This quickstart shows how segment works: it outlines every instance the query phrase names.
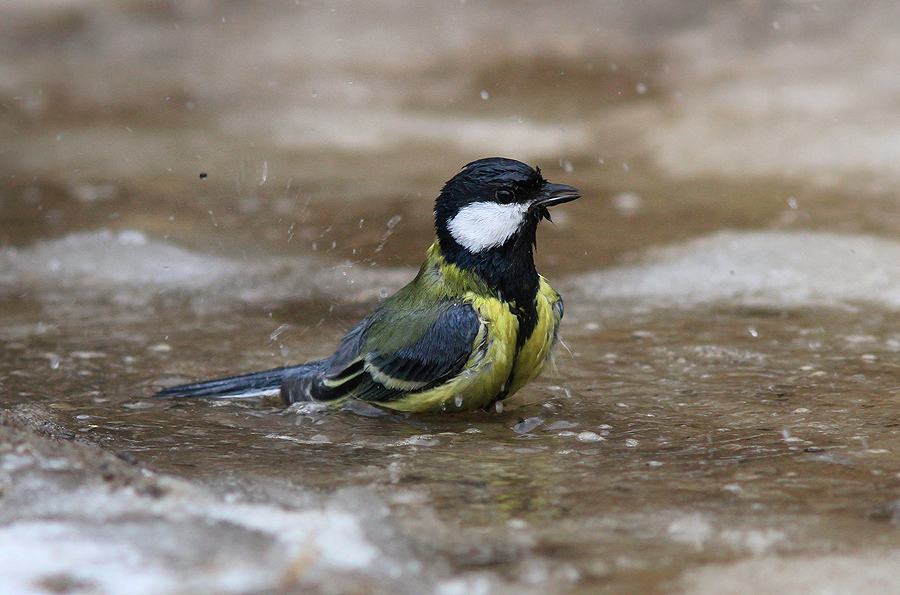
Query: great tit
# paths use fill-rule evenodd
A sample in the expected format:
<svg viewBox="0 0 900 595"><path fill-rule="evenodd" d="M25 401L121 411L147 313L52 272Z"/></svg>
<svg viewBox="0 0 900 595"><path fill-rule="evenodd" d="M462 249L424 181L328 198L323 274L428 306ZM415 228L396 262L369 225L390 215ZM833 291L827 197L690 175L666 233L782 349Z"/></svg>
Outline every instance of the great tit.
<svg viewBox="0 0 900 595"><path fill-rule="evenodd" d="M576 188L547 182L538 169L507 158L485 158L470 163L444 185L434 207L436 237L415 279L391 296L346 334L333 354L322 360L234 377L166 388L154 397L223 397L280 395L286 404L301 402L342 403L350 399L368 401L390 409L413 412L486 409L509 397L540 374L558 338L558 327L563 314L563 300L536 271L533 258L537 226L542 219L550 219L548 208L580 198Z"/></svg>

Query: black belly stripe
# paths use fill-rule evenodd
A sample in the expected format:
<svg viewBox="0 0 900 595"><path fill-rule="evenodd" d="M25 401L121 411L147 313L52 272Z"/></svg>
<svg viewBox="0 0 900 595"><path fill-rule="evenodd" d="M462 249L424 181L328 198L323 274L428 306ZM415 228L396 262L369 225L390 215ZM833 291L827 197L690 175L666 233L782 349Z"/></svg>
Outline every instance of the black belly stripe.
<svg viewBox="0 0 900 595"><path fill-rule="evenodd" d="M528 307L520 307L517 305L510 307L511 312L515 315L518 321L518 329L516 343L516 355L531 336L537 324L538 317L536 303L536 294L529 302Z"/></svg>
<svg viewBox="0 0 900 595"><path fill-rule="evenodd" d="M510 307L511 312L515 315L518 321L518 327L516 339L516 346L509 374L502 385L502 391L484 408L487 409L508 396L516 369L519 355L522 348L531 336L536 328L537 318L536 296L531 302L531 309L526 309L515 306Z"/></svg>

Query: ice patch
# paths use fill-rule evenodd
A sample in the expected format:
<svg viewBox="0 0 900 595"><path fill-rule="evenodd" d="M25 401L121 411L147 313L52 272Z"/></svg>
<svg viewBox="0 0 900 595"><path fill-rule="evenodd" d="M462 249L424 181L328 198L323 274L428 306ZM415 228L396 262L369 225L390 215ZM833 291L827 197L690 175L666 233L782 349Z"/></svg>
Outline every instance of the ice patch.
<svg viewBox="0 0 900 595"><path fill-rule="evenodd" d="M699 514L695 514L687 517L676 520L669 524L667 531L670 538L680 543L692 546L696 551L701 551L703 547L714 535L714 530L711 524Z"/></svg>
<svg viewBox="0 0 900 595"><path fill-rule="evenodd" d="M299 557L305 549L314 552L320 564L343 570L358 570L368 568L374 561L380 552L366 540L359 519L345 512L334 510L300 512L279 510L272 507L249 504L235 504L206 510L208 516L251 529L278 536L284 542L292 545L290 555Z"/></svg>
<svg viewBox="0 0 900 595"><path fill-rule="evenodd" d="M128 306L143 306L155 298L174 294L191 296L195 301L208 305L214 302L276 300L280 299L339 296L344 300L376 298L384 289L393 290L412 277L409 271L377 270L348 263L336 264L313 258L271 258L264 260L245 259L240 260L195 253L166 242L149 238L140 231L128 230L117 232L103 231L75 233L54 240L42 241L24 249L0 248L0 290L32 291L35 297L45 300L102 299Z"/></svg>
<svg viewBox="0 0 900 595"><path fill-rule="evenodd" d="M365 537L358 519L343 511L285 511L272 506L243 504L235 505L192 499L171 501L161 505L146 500L127 502L129 496L122 494L112 502L123 516L102 514L94 521L71 505L61 513L67 520L31 520L15 522L0 528L0 595L48 592L39 584L51 580L92 587L98 592L134 595L183 592L185 585L223 593L252 591L269 588L294 564L307 574L322 571L371 571L380 553ZM17 553L29 552L24 559Z"/></svg>
<svg viewBox="0 0 900 595"><path fill-rule="evenodd" d="M202 256L163 242L153 241L139 231L127 230L116 233L106 230L96 232L76 233L51 241L38 242L31 247L19 250L7 249L0 251L0 281L7 283L19 281L30 282L54 282L60 285L99 284L141 286L154 285L187 290L208 286L218 280L237 276L241 270L240 263L212 256Z"/></svg>
<svg viewBox="0 0 900 595"><path fill-rule="evenodd" d="M642 264L611 269L572 278L572 292L579 300L603 302L627 302L631 305L664 305L687 306L720 302L734 302L746 304L795 306L814 305L839 305L856 302L871 303L900 308L900 243L874 237L812 232L733 232L729 231L690 241L684 244L650 251Z"/></svg>
<svg viewBox="0 0 900 595"><path fill-rule="evenodd" d="M44 594L51 590L41 586L52 580L94 591L100 586L101 592L114 591L126 595L136 595L173 592L178 583L176 578L146 567L146 560L134 549L120 542L99 542L78 537L67 522L29 522L12 524L0 530L0 592L4 595L16 593L21 595ZM28 552L24 558L18 552Z"/></svg>
<svg viewBox="0 0 900 595"><path fill-rule="evenodd" d="M407 568L383 553L367 536L367 529L384 530L370 512L374 495L349 493L325 507L291 509L271 504L224 500L202 487L177 479L160 477L126 480L121 475L139 472L113 460L97 466L111 474L111 486L95 475L94 461L84 463L71 456L80 447L68 447L69 457L54 444L38 440L26 447L6 446L0 471L0 483L5 501L0 518L0 595L64 592L115 593L125 595L199 592L240 593L275 590L287 581L324 580L333 573L362 573L377 580L389 571ZM101 453L89 451L82 456L103 457ZM60 475L61 461L70 473ZM147 491L144 480L156 488Z"/></svg>
<svg viewBox="0 0 900 595"><path fill-rule="evenodd" d="M852 595L900 593L900 572L898 568L900 553L895 551L887 553L875 552L868 555L823 556L818 558L780 557L770 557L748 560L729 565L711 565L689 571L686 575L681 592L690 595L759 595L775 593Z"/></svg>

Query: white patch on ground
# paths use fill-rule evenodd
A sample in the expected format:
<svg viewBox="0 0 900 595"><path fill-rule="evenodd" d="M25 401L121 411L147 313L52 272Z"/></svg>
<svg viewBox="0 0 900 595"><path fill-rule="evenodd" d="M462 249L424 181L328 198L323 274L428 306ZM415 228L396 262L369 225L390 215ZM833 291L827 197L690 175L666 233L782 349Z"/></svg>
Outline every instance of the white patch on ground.
<svg viewBox="0 0 900 595"><path fill-rule="evenodd" d="M463 207L448 223L448 229L456 241L471 252L476 253L489 248L502 246L520 227L529 206L523 204L515 203L503 204L492 202L474 202Z"/></svg>
<svg viewBox="0 0 900 595"><path fill-rule="evenodd" d="M874 553L870 555L825 556L816 558L778 558L770 557L750 559L730 565L713 565L701 567L688 572L683 581L682 595L767 595L775 593L788 593L796 595L863 595L900 593L900 553Z"/></svg>
<svg viewBox="0 0 900 595"><path fill-rule="evenodd" d="M671 521L666 528L666 535L673 541L687 545L698 552L711 549L720 550L724 547L737 553L748 554L758 556L772 551L777 544L788 538L784 532L769 528L751 528L747 527L719 528L701 514L693 514Z"/></svg>
<svg viewBox="0 0 900 595"><path fill-rule="evenodd" d="M671 522L667 529L668 536L674 541L691 546L699 552L703 547L714 535L714 530L711 524L699 514L695 514Z"/></svg>
<svg viewBox="0 0 900 595"><path fill-rule="evenodd" d="M59 504L54 512L65 520L21 520L0 527L0 594L46 593L36 586L48 577L64 576L75 582L94 585L99 592L138 595L182 591L183 586L192 584L220 592L241 592L270 588L291 565L301 561L305 572L338 571L371 571L380 551L365 538L359 519L345 511L327 510L290 511L267 505L229 504L215 501L199 493L158 502L126 493L107 495L87 492L75 495L70 505ZM82 497L96 496L112 510L75 510Z"/></svg>
<svg viewBox="0 0 900 595"><path fill-rule="evenodd" d="M860 302L900 308L900 242L866 236L811 232L733 232L727 231L666 248L649 251L641 264L610 269L571 279L571 291L579 300L624 303L637 306L689 306L727 301L748 304L796 306L813 305L832 306Z"/></svg>
<svg viewBox="0 0 900 595"><path fill-rule="evenodd" d="M367 535L367 530L385 530L376 497L362 490L342 490L330 497L324 506L304 501L298 488L292 507L245 501L238 497L223 497L198 484L159 475L127 464L94 447L44 439L16 428L13 422L4 424L0 444L0 487L5 501L0 513L0 595L26 595L53 592L81 592L135 595L174 593L242 593L276 590L297 581L323 581L334 573L359 572L375 579L410 570L382 551Z"/></svg>
<svg viewBox="0 0 900 595"><path fill-rule="evenodd" d="M107 300L123 306L144 306L155 298L178 294L190 296L195 303L206 306L238 300L251 302L277 299L339 296L343 299L373 299L386 290L391 292L413 277L410 271L378 270L346 263L337 264L313 258L234 259L192 252L169 243L150 238L138 231L127 230L115 233L108 230L94 232L74 233L55 240L41 241L22 249L0 248L0 291L7 289L21 293L33 288L40 299L65 301L94 299Z"/></svg>
<svg viewBox="0 0 900 595"><path fill-rule="evenodd" d="M275 589L296 573L296 580L322 580L329 573L361 572L376 577L386 572L398 572L398 563L386 557L366 536L362 519L371 524L371 504L364 495L345 493L334 506L287 509L277 505L226 501L202 488L180 480L160 477L156 481L167 490L161 495L144 494L128 487L112 489L88 478L87 485L69 484L64 470L73 476L85 473L82 463L59 456L51 459L38 452L40 443L33 450L6 452L0 461L0 483L7 504L0 529L0 595L25 595L52 592L71 591L128 595L198 592L241 593Z"/></svg>

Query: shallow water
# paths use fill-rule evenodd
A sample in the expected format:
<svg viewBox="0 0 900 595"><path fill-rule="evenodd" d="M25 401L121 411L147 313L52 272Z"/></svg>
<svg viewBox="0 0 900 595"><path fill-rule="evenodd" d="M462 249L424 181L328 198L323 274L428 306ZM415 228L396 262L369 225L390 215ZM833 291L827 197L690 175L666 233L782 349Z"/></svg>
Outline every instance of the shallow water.
<svg viewBox="0 0 900 595"><path fill-rule="evenodd" d="M900 211L893 188L900 172L891 160L895 88L880 74L897 49L894 5L872 1L850 16L837 4L704 4L677 12L662 2L627 8L595 3L510 8L502 3L414 9L388 2L366 4L356 12L323 3L273 7L259 12L216 2L140 3L113 10L87 0L66 6L14 2L2 10L0 175L0 403L5 411L0 469L0 559L25 546L32 562L1 567L0 592L219 592L648 593L891 592L897 590L900 355ZM431 207L439 186L469 160L501 153L540 165L547 179L579 187L584 198L558 209L539 232L538 268L567 299L557 366L493 412L404 415L359 406L337 411L285 410L276 400L151 400L158 387L326 357L342 334L384 297L410 279L431 239ZM818 61L824 50L844 52L842 61ZM384 27L365 24L370 12Z"/></svg>
<svg viewBox="0 0 900 595"><path fill-rule="evenodd" d="M515 583L534 573L579 589L629 592L668 587L685 568L767 554L807 555L899 545L894 525L897 482L895 447L900 421L894 409L900 385L895 361L900 345L897 314L891 311L725 307L650 312L598 319L596 310L580 309L568 327L558 375L546 377L514 398L503 412L413 416L367 412L298 413L264 401L153 401L142 397L164 369L228 371L236 352L249 369L283 357L259 327L277 327L281 321L245 312L236 323L219 327L167 317L168 339L144 320L116 321L114 335L96 318L88 325L61 325L7 344L6 400L14 409L52 423L66 438L84 438L160 472L203 483L222 493L279 502L265 492L286 483L320 495L342 488L364 486L383 498L404 539L442 556L453 574L487 570ZM334 341L335 329L322 325L291 331L313 346ZM263 335L262 345L253 345L252 334Z"/></svg>

